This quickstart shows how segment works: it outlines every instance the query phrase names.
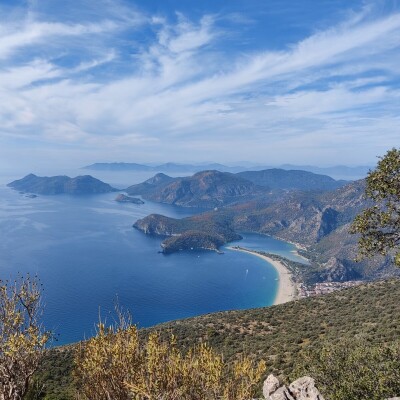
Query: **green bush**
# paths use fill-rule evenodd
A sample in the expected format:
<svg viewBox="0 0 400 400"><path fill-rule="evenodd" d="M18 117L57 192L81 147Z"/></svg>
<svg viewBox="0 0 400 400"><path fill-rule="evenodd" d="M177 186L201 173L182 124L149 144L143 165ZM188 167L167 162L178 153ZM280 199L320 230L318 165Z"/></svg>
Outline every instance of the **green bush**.
<svg viewBox="0 0 400 400"><path fill-rule="evenodd" d="M293 378L304 375L312 376L316 381L317 385L326 398L333 400L380 400L400 394L400 342L396 342L389 345L385 344L375 345L363 340L346 340L336 345L328 344L319 349L309 350L302 354L302 362L293 373Z"/></svg>

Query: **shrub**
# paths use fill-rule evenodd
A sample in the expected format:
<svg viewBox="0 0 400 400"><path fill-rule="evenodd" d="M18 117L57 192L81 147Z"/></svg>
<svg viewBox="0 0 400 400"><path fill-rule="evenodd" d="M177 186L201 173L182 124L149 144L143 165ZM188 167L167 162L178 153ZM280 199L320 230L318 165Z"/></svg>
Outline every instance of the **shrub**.
<svg viewBox="0 0 400 400"><path fill-rule="evenodd" d="M374 345L362 340L346 340L337 345L328 344L317 350L310 350L303 354L303 362L294 372L294 376L308 375L313 377L322 393L331 400L380 400L400 394L400 343Z"/></svg>
<svg viewBox="0 0 400 400"><path fill-rule="evenodd" d="M259 385L265 370L265 362L260 362L256 365L248 358L243 357L228 366L219 355L204 343L192 347L185 353L180 351L173 336L168 340L162 340L158 332L152 332L144 342L140 343L137 328L130 324L130 319L120 315L120 322L116 325L107 327L100 322L97 335L86 342L81 344L75 355L75 376L82 399L101 400L107 399L120 400L134 399L139 400L242 400L251 398L259 389Z"/></svg>

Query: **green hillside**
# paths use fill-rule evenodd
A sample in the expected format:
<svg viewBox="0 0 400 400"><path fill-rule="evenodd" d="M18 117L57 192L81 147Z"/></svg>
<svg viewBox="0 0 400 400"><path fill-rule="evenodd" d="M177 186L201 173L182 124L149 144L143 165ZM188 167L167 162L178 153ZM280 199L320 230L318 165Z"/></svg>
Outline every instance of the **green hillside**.
<svg viewBox="0 0 400 400"><path fill-rule="evenodd" d="M327 343L339 345L345 339L361 338L373 344L392 343L400 338L400 280L391 280L372 283L319 297L304 299L273 307L216 313L159 325L153 328L141 330L141 335L145 336L155 329L159 330L165 337L174 334L180 346L184 349L201 341L206 341L219 352L223 353L226 360L230 361L242 353L267 361L269 371L279 375L287 380L302 360L301 352L311 348L317 349ZM44 387L42 398L51 399L72 399L73 388L71 375L73 347L50 350L36 380Z"/></svg>

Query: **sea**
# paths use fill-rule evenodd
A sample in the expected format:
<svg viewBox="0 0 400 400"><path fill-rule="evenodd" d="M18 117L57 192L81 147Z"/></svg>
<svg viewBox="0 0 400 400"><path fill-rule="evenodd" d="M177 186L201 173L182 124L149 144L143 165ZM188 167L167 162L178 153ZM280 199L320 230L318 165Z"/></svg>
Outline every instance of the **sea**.
<svg viewBox="0 0 400 400"><path fill-rule="evenodd" d="M189 251L166 255L160 253L161 238L148 236L131 227L137 219L156 213L176 218L182 218L204 211L146 201L141 205L119 203L115 201L116 193L96 195L73 196L67 195L29 197L5 186L9 182L23 176L0 175L0 280L13 279L20 274L38 275L43 287L43 325L54 333L54 345L60 345L75 342L92 336L100 319L113 323L116 305L132 314L135 323L140 327L148 327L164 322L223 310L244 309L273 305L278 285L278 275L274 267L260 258L251 255L222 248L223 254L207 251ZM231 244L278 254L296 261L304 261L296 253L295 245L266 236L250 233L242 233L243 240ZM57 173L72 176L89 174L121 189L149 178L153 173L86 171L57 171Z"/></svg>

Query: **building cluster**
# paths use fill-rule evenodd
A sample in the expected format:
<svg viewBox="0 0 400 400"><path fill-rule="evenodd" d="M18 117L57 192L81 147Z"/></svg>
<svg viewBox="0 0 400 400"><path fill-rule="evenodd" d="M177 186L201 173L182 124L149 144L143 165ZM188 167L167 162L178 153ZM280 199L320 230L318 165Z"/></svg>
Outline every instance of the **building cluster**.
<svg viewBox="0 0 400 400"><path fill-rule="evenodd" d="M297 287L298 291L298 297L303 298L322 295L330 293L341 290L346 288L353 287L359 285L363 283L362 281L349 281L345 282L330 282L318 283L313 286L307 286L301 282Z"/></svg>

